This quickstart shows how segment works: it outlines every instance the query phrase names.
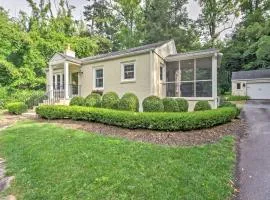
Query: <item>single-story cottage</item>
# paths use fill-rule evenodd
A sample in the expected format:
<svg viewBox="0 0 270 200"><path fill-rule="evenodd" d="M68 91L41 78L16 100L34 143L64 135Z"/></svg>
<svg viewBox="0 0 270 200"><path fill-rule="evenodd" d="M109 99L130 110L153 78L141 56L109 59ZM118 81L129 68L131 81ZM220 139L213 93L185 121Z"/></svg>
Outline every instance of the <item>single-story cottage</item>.
<svg viewBox="0 0 270 200"><path fill-rule="evenodd" d="M161 97L184 98L189 101L189 110L193 110L195 103L200 100L207 100L213 108L217 108L218 99L217 94L217 68L219 67L222 55L217 49L212 49L182 53L177 53L174 40L151 44L129 49L80 59L75 57L75 52L68 48L62 53L56 53L49 62L49 67L47 70L47 91L50 99L58 99L62 103L67 104L72 97L77 96L81 96L85 97L93 91L101 91L104 93L111 91L115 92L121 97L124 93L131 92L137 95L141 104L143 99L151 95L155 95Z"/></svg>
<svg viewBox="0 0 270 200"><path fill-rule="evenodd" d="M232 94L234 95L245 96L249 96L251 100L252 99L270 99L270 69L265 69L261 70L241 71L231 73L233 74L232 75Z"/></svg>

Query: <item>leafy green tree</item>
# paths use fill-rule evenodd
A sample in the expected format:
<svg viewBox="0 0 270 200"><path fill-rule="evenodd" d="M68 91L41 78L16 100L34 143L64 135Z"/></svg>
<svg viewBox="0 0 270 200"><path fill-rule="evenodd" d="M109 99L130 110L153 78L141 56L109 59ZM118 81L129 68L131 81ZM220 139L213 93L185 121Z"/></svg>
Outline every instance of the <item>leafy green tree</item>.
<svg viewBox="0 0 270 200"><path fill-rule="evenodd" d="M206 41L210 43L210 46L214 47L216 43L216 41L219 37L221 33L233 27L235 19L239 14L238 3L240 2L237 0L229 0L231 1L225 0L198 0L200 5L202 9L202 13L199 16L198 23L202 29L202 33L204 36Z"/></svg>

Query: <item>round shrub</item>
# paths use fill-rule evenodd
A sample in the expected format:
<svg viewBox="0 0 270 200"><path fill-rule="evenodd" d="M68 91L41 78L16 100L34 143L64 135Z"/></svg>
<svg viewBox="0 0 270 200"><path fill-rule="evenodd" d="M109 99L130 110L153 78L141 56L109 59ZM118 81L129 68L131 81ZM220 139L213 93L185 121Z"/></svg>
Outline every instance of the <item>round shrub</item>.
<svg viewBox="0 0 270 200"><path fill-rule="evenodd" d="M178 105L178 108L179 112L187 112L188 110L189 105L187 100L186 99L178 98L177 97L176 101Z"/></svg>
<svg viewBox="0 0 270 200"><path fill-rule="evenodd" d="M155 96L150 96L144 99L142 105L143 103L143 111L146 112L163 112L164 110L164 106L162 101L159 97Z"/></svg>
<svg viewBox="0 0 270 200"><path fill-rule="evenodd" d="M86 97L85 102L85 106L90 107L100 107L101 105L101 95L96 93L92 93Z"/></svg>
<svg viewBox="0 0 270 200"><path fill-rule="evenodd" d="M207 102L209 101L198 101L195 106L194 109L194 111L198 111L211 110L211 107L209 103Z"/></svg>
<svg viewBox="0 0 270 200"><path fill-rule="evenodd" d="M163 101L164 109L165 112L178 112L179 110L178 104L176 100L172 98L167 98L169 97L165 98L161 101Z"/></svg>
<svg viewBox="0 0 270 200"><path fill-rule="evenodd" d="M139 110L139 100L137 96L135 94L131 93L126 93L126 95L125 93L121 99L120 99L118 108L121 110L125 110L129 111L138 112Z"/></svg>
<svg viewBox="0 0 270 200"><path fill-rule="evenodd" d="M106 93L103 95L101 104L103 108L116 109L118 108L119 99L118 95L114 92L110 92Z"/></svg>
<svg viewBox="0 0 270 200"><path fill-rule="evenodd" d="M17 102L13 103L6 104L8 105L6 106L8 110L8 112L14 114L19 115L26 111L27 111L27 105L25 103L21 102Z"/></svg>
<svg viewBox="0 0 270 200"><path fill-rule="evenodd" d="M70 106L84 106L85 104L85 99L82 97L73 97L70 102Z"/></svg>

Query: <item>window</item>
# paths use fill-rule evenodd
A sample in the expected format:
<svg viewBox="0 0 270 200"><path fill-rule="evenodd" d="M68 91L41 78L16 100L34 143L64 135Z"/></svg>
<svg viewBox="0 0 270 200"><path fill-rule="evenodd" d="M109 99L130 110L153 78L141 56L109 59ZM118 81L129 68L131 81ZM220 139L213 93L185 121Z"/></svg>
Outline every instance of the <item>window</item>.
<svg viewBox="0 0 270 200"><path fill-rule="evenodd" d="M135 76L136 78L135 71L135 64L133 63L124 63L123 65L122 63L121 71L122 75L121 73L121 81L135 81Z"/></svg>
<svg viewBox="0 0 270 200"><path fill-rule="evenodd" d="M94 69L94 85L96 89L103 89L104 85L104 79L103 68L96 68L98 69Z"/></svg>
<svg viewBox="0 0 270 200"><path fill-rule="evenodd" d="M166 81L165 85L166 89L166 95L169 97L212 97L212 57L204 57L206 58L201 58L185 60L170 62L166 63Z"/></svg>
<svg viewBox="0 0 270 200"><path fill-rule="evenodd" d="M237 83L237 89L240 90L241 88L241 83Z"/></svg>

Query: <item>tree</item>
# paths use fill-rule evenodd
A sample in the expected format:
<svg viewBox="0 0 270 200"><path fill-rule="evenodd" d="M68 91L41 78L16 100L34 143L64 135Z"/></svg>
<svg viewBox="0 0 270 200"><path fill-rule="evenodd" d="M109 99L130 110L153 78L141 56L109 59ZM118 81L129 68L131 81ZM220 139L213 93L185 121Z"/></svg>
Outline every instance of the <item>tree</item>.
<svg viewBox="0 0 270 200"><path fill-rule="evenodd" d="M193 21L188 18L188 14L185 5L189 2L186 0L146 0L145 3L144 13L145 17L145 24L144 28L145 34L145 43L150 43L167 40L173 39L175 40L178 51L184 51L196 48L200 46L199 37L197 30L195 28Z"/></svg>
<svg viewBox="0 0 270 200"><path fill-rule="evenodd" d="M234 24L235 18L239 15L238 10L238 1L236 0L198 0L200 5L202 9L202 13L199 16L198 22L200 26L201 26L207 42L210 42L211 46L214 47L216 41L219 37L221 33L228 29L232 28Z"/></svg>

